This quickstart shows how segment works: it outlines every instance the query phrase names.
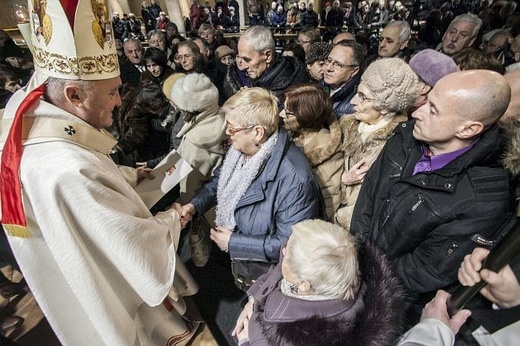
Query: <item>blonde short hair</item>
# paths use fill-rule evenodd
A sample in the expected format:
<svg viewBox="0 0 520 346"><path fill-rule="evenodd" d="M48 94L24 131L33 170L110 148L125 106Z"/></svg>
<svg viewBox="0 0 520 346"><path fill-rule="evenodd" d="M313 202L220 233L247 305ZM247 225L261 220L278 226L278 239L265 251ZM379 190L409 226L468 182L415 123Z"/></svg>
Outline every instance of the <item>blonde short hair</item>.
<svg viewBox="0 0 520 346"><path fill-rule="evenodd" d="M333 299L340 299L347 300L353 298L360 281L360 273L358 265L356 238L347 231L341 227L321 220L307 220L295 224L292 228L293 232L287 244L288 255L284 260L290 271L300 280L309 282L315 295L327 296Z"/></svg>
<svg viewBox="0 0 520 346"><path fill-rule="evenodd" d="M221 110L226 117L235 121L241 126L246 127L260 125L266 130L267 136L271 136L278 128L278 98L271 92L263 88L255 87L241 90L226 101Z"/></svg>

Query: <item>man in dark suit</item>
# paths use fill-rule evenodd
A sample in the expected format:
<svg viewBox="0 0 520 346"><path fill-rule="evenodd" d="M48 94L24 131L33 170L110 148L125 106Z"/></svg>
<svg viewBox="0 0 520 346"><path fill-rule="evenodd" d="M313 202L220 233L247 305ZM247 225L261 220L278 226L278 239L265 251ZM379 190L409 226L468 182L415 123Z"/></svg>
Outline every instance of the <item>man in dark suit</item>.
<svg viewBox="0 0 520 346"><path fill-rule="evenodd" d="M124 61L120 61L120 65L121 79L123 84L128 84L132 86L138 86L141 74L141 73L145 71L145 68L143 60L143 48L139 40L134 38L129 38L131 39L126 40L123 45L125 54L128 59Z"/></svg>

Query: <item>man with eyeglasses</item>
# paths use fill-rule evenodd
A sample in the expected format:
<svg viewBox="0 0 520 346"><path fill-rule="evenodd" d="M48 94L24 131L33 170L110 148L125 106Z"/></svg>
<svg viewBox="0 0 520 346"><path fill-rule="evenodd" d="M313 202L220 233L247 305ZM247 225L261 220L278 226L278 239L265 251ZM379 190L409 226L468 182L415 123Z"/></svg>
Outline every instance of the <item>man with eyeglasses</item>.
<svg viewBox="0 0 520 346"><path fill-rule="evenodd" d="M330 52L325 61L325 66L324 81L329 89L334 111L339 118L345 114L350 114L354 112L354 106L350 103L356 92L360 79L362 67L366 57L366 49L361 45L354 41L345 41L338 42Z"/></svg>
<svg viewBox="0 0 520 346"><path fill-rule="evenodd" d="M475 15L467 13L469 14L461 14L453 19L443 37L441 51L448 56L452 56L456 53L460 52L463 48L471 47L474 43L477 37L479 31L482 25L482 20Z"/></svg>

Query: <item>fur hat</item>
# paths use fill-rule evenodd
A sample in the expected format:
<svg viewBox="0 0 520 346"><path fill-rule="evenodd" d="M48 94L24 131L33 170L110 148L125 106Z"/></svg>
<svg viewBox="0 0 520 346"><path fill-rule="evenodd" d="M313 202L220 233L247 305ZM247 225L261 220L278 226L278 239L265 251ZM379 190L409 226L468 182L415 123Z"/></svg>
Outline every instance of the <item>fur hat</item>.
<svg viewBox="0 0 520 346"><path fill-rule="evenodd" d="M409 64L413 71L427 84L432 87L443 77L449 74L457 71L457 66L454 60L450 57L440 52L430 49L426 49L419 52L411 58Z"/></svg>
<svg viewBox="0 0 520 346"><path fill-rule="evenodd" d="M391 112L401 113L407 110L414 102L418 94L418 77L406 62L398 58L384 58L375 61L370 64L362 76L361 81L365 83L375 97L375 104Z"/></svg>
<svg viewBox="0 0 520 346"><path fill-rule="evenodd" d="M176 81L186 75L183 73L174 73L166 78L163 83L162 88L162 90L165 96L171 101L171 93L173 85Z"/></svg>
<svg viewBox="0 0 520 346"><path fill-rule="evenodd" d="M178 79L174 82L171 90L169 99L180 109L191 112L198 111L202 111L214 107L218 107L218 90L208 77L203 74L196 73L192 73Z"/></svg>
<svg viewBox="0 0 520 346"><path fill-rule="evenodd" d="M223 57L229 55L233 55L234 58L235 54L235 53L229 46L225 45L221 45L223 46L219 46L215 51L215 60L218 61Z"/></svg>
<svg viewBox="0 0 520 346"><path fill-rule="evenodd" d="M317 61L324 60L327 56L330 51L330 46L328 43L324 42L315 42L310 46L305 60L306 64L311 64Z"/></svg>

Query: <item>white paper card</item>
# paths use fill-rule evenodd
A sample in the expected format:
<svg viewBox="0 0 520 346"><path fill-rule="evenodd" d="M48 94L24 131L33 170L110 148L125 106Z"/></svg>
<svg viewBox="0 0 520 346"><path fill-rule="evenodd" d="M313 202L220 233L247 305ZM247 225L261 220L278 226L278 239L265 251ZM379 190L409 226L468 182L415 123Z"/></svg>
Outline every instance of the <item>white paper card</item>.
<svg viewBox="0 0 520 346"><path fill-rule="evenodd" d="M173 149L151 172L155 179L144 179L135 189L142 199L148 208L150 208L154 205L169 191L174 187L192 171L192 167Z"/></svg>

